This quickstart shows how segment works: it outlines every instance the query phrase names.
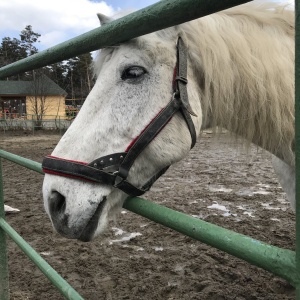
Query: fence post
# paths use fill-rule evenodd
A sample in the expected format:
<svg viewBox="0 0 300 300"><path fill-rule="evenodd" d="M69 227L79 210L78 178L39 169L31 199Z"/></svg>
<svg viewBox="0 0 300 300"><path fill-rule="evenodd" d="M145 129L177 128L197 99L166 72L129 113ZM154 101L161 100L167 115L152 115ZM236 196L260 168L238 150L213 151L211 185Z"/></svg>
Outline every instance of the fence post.
<svg viewBox="0 0 300 300"><path fill-rule="evenodd" d="M35 124L34 119L34 115L31 116L32 124L32 132L34 135L34 130Z"/></svg>
<svg viewBox="0 0 300 300"><path fill-rule="evenodd" d="M0 229L0 299L3 300L8 300L9 298L9 277L8 273L7 256L7 251L6 236L5 232L1 227ZM0 218L3 219L5 218L4 203L3 180L2 169L2 160L0 157Z"/></svg>
<svg viewBox="0 0 300 300"><path fill-rule="evenodd" d="M59 115L59 131L60 135L62 135L61 124L61 120Z"/></svg>
<svg viewBox="0 0 300 300"><path fill-rule="evenodd" d="M3 128L4 128L4 134L6 131L6 126L7 122L6 117L6 112L4 112L4 120L5 120Z"/></svg>

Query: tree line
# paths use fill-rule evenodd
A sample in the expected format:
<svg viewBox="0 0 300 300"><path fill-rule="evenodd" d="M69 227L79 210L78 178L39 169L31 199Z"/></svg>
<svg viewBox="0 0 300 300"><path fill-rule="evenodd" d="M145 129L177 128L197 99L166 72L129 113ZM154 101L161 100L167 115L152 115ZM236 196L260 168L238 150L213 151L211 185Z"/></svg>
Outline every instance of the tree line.
<svg viewBox="0 0 300 300"><path fill-rule="evenodd" d="M44 74L50 78L68 93L67 99L80 99L83 101L87 97L94 83L91 69L92 57L91 53L87 53L72 58L68 60L50 65L39 69L14 76L8 77L7 80L34 80L35 77ZM39 52L36 46L41 36L39 33L34 32L31 25L27 25L20 33L20 39L8 37L3 37L0 47L0 67L7 65L21 59L22 59Z"/></svg>

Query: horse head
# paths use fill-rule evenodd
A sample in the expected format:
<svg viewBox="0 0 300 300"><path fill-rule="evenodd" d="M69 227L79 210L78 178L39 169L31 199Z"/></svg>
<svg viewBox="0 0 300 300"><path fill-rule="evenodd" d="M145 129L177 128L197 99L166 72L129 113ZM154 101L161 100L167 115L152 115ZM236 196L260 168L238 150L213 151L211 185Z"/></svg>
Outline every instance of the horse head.
<svg viewBox="0 0 300 300"><path fill-rule="evenodd" d="M88 242L104 230L108 221L122 205L128 195L135 196L143 194L151 185L169 166L185 157L194 143L202 124L202 114L199 96L201 94L191 64L186 35L175 28L139 37L119 45L102 49L95 63L96 82L77 117L59 142L51 155L44 160L43 166L46 173L43 185L43 193L45 208L50 217L55 229L64 236ZM97 15L104 26L110 20L106 16Z"/></svg>

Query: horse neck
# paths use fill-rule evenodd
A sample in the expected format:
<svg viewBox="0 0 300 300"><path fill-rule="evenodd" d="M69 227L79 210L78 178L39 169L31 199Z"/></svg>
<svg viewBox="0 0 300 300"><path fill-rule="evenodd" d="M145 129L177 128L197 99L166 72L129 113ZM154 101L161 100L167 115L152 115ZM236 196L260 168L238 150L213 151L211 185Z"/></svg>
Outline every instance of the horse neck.
<svg viewBox="0 0 300 300"><path fill-rule="evenodd" d="M202 62L194 66L196 79L199 83L199 89L202 95L202 104L205 123L210 125L222 127L270 152L290 165L294 165L294 41L290 24L286 24L287 29L269 25L265 28L259 24L250 24L246 27L237 26L236 22L231 27L229 22L223 30L219 30L218 35L207 38L208 35L201 35L200 50L198 61ZM197 55L193 54L192 60L197 60ZM226 24L223 18L218 24ZM244 17L237 15L236 21ZM254 22L245 18L243 22Z"/></svg>
<svg viewBox="0 0 300 300"><path fill-rule="evenodd" d="M231 88L227 87L227 91L214 90L210 98L210 101L206 110L206 115L211 127L217 127L224 128L238 136L243 137L248 144L253 143L262 148L270 152L290 165L294 165L294 122L293 89L292 79L289 87L281 90L279 88L285 85L281 82L274 83L265 81L266 88L263 87L264 93L258 88L254 89L246 79L242 84L240 80L243 74L237 73L233 82L239 82L239 84L233 84ZM279 87L276 93L274 84ZM228 89L232 91L228 94Z"/></svg>

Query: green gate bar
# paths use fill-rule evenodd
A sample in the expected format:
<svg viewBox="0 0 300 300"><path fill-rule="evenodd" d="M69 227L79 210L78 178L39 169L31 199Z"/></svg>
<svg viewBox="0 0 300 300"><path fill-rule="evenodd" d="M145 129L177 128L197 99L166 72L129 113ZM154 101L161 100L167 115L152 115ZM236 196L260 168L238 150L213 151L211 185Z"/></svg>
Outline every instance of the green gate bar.
<svg viewBox="0 0 300 300"><path fill-rule="evenodd" d="M37 162L31 160L14 154L3 150L0 150L0 159L1 157L3 158L13 162L26 168L40 173L43 174L44 174L42 170L41 164ZM1 297L0 299L1 300Z"/></svg>
<svg viewBox="0 0 300 300"><path fill-rule="evenodd" d="M188 21L250 1L251 0L164 0L119 19L69 40L43 51L11 64L0 68L0 79L35 69L79 55L105 47L115 45L139 36Z"/></svg>
<svg viewBox="0 0 300 300"><path fill-rule="evenodd" d="M296 269L295 252L267 244L260 241L224 228L190 216L144 199L136 197L127 199L123 207L131 211L179 232L211 246L235 256L285 279L295 286L300 279Z"/></svg>
<svg viewBox="0 0 300 300"><path fill-rule="evenodd" d="M6 236L4 231L0 229L0 299L3 300L8 300L9 298L9 278L7 259L7 249ZM0 156L0 217L1 219L5 217L4 204L3 182L2 167L2 160Z"/></svg>
<svg viewBox="0 0 300 300"><path fill-rule="evenodd" d="M225 229L221 227L184 214L141 198L136 197L134 198L128 198L125 202L123 207L131 211L186 235L240 258L275 274L285 279L296 287L300 280L299 275L296 269L296 256L295 252L288 250L279 248L262 242L241 234ZM31 168L33 166L39 165L41 166L33 169L42 174L41 165L36 162L21 157L2 150L0 150L0 156L23 166Z"/></svg>
<svg viewBox="0 0 300 300"><path fill-rule="evenodd" d="M3 218L0 218L0 226L3 230L19 247L35 264L60 292L63 295L68 299L73 300L84 300L70 284L66 281L35 251ZM0 298L1 300L10 299L8 298Z"/></svg>

